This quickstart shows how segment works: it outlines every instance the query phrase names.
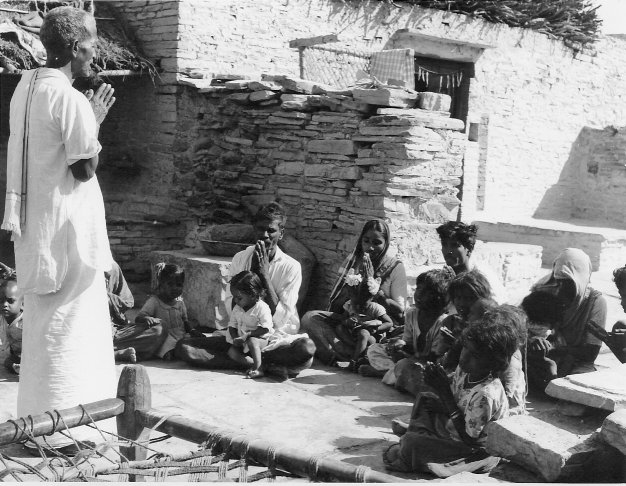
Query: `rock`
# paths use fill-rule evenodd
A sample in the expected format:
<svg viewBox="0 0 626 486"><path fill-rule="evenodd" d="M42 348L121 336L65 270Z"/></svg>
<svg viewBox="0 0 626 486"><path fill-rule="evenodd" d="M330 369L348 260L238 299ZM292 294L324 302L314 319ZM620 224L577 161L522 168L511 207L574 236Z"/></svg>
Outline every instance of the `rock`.
<svg viewBox="0 0 626 486"><path fill-rule="evenodd" d="M407 115L409 116L414 115L418 115L426 111L433 111L431 110L423 110L419 108L409 109L387 108L379 108L376 110L376 114L381 115ZM446 111L437 111L435 112L438 116L445 117L450 117L450 113Z"/></svg>
<svg viewBox="0 0 626 486"><path fill-rule="evenodd" d="M278 84L271 81L250 81L248 85L248 89L255 91L264 91L268 90L273 91L280 91L282 88L282 86Z"/></svg>
<svg viewBox="0 0 626 486"><path fill-rule="evenodd" d="M270 90L258 90L251 93L250 92L249 99L252 103L253 102L263 101L276 98L278 97L278 93L274 91Z"/></svg>
<svg viewBox="0 0 626 486"><path fill-rule="evenodd" d="M617 367L589 373L568 376L550 381L546 389L546 393L551 396L583 405L613 411L626 408L626 364L622 364Z"/></svg>
<svg viewBox="0 0 626 486"><path fill-rule="evenodd" d="M284 110L304 110L309 109L316 105L319 100L320 96L313 95L309 95L293 94L288 93L281 95L281 99L282 103L281 108Z"/></svg>
<svg viewBox="0 0 626 486"><path fill-rule="evenodd" d="M419 96L418 108L425 110L449 112L451 104L451 98L449 95L431 92L422 92Z"/></svg>
<svg viewBox="0 0 626 486"><path fill-rule="evenodd" d="M465 123L461 120L439 116L436 112L431 112L424 110L417 112L413 111L409 114L397 115L379 115L371 117L363 122L362 125L371 126L424 126L429 128L442 129L447 129L459 131L463 131L465 127Z"/></svg>
<svg viewBox="0 0 626 486"><path fill-rule="evenodd" d="M309 152L320 153L328 153L344 155L355 154L356 150L354 142L350 140L310 140L307 146Z"/></svg>
<svg viewBox="0 0 626 486"><path fill-rule="evenodd" d="M489 423L486 430L487 434L486 449L492 455L505 458L530 470L537 473L547 481L574 481L578 482L591 481L595 482L614 477L615 473L620 470L621 459L616 450L603 443L596 434L579 435L531 416L516 416Z"/></svg>
<svg viewBox="0 0 626 486"><path fill-rule="evenodd" d="M230 81L227 81L224 85L227 89L240 90L247 89L249 84L249 80L234 80Z"/></svg>
<svg viewBox="0 0 626 486"><path fill-rule="evenodd" d="M624 455L626 455L626 410L620 410L609 415L603 422L600 433L602 438L606 443L620 451Z"/></svg>
<svg viewBox="0 0 626 486"><path fill-rule="evenodd" d="M355 88L352 92L355 101L373 105L406 108L412 108L416 104L418 96L418 92L400 88L385 88L369 89Z"/></svg>

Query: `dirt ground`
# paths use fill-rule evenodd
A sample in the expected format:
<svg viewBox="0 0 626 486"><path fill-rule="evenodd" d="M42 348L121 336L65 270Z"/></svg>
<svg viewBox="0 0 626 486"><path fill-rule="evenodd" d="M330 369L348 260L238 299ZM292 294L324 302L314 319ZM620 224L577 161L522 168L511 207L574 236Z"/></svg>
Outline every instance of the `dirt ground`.
<svg viewBox="0 0 626 486"><path fill-rule="evenodd" d="M368 466L379 471L386 471L381 457L383 450L397 440L390 430L391 419L409 415L413 398L383 384L377 379L316 365L293 379L281 382L269 377L258 380L246 379L242 373L233 371L213 371L191 368L180 362L166 362L155 360L142 363L147 369L151 384L153 407L169 415L177 415L198 420L214 426L254 437L261 437L280 446L294 448L315 455L329 456L351 464ZM17 377L1 369L0 374L0 420L6 420L14 415L17 393ZM491 475L492 481L537 482L538 478L514 465L503 462ZM608 277L595 276L595 287L606 292L609 303L609 324L623 316L615 291ZM549 418L556 411L556 402L545 398L541 399L530 395L528 407L531 414ZM154 446L173 454L197 450L196 445L175 439L170 439ZM34 458L29 459L19 446L0 447L0 452L19 457L30 463L37 462ZM579 422L584 429L599 427L603 414L592 414ZM602 366L614 366L618 361L604 347L597 363ZM398 478L427 481L435 479L425 475L398 475ZM117 365L117 371L121 372L123 365Z"/></svg>

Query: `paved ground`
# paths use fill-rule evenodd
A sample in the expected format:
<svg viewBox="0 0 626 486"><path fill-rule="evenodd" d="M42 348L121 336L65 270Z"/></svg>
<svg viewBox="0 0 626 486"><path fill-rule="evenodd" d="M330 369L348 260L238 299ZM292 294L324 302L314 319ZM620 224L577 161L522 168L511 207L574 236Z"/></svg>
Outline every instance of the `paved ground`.
<svg viewBox="0 0 626 486"><path fill-rule="evenodd" d="M398 439L390 431L390 422L394 417L407 415L411 410L412 398L382 384L379 380L320 366L307 370L295 379L282 382L267 378L256 381L247 379L241 373L226 371L211 371L189 368L178 362L149 361L145 363L151 381L154 407L168 413L196 419L218 427L258 437L314 454L328 455L352 464L363 464L380 471L385 471L381 454L386 447ZM16 401L17 377L0 370L0 420L5 420L13 415ZM623 315L613 287L608 276L594 275L594 286L607 293L609 304L609 325ZM491 476L499 481L536 482L536 477L510 464L503 464ZM549 421L558 421L555 402L530 396L529 403L530 412ZM579 427L582 433L597 428L603 419L603 414L592 414L588 417L568 422L568 426ZM195 445L171 439L158 446L176 453L195 450ZM601 366L611 366L618 363L608 350L604 349L598 361ZM16 445L0 451L19 456L25 456ZM422 475L408 475L403 478L423 480L433 479ZM124 366L118 365L118 374Z"/></svg>

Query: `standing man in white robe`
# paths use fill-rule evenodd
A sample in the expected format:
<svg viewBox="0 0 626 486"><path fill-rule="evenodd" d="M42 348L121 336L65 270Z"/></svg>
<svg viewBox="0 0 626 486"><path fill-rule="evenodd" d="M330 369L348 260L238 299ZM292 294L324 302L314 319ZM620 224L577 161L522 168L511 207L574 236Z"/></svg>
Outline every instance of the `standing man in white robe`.
<svg viewBox="0 0 626 486"><path fill-rule="evenodd" d="M48 12L41 28L41 40L48 54L45 67L24 73L10 103L10 134L7 165L7 193L3 229L13 232L18 287L24 295L24 322L22 363L18 393L17 414L21 417L116 396L116 379L107 296L103 272L110 270L112 261L106 229L103 199L95 173L101 148L98 139L99 127L115 99L110 85L103 85L95 92L81 93L72 87L73 78L89 75L97 38L95 19L90 13L71 7L59 7ZM49 444L68 453L69 439L59 434L46 438ZM80 439L81 431L73 432Z"/></svg>

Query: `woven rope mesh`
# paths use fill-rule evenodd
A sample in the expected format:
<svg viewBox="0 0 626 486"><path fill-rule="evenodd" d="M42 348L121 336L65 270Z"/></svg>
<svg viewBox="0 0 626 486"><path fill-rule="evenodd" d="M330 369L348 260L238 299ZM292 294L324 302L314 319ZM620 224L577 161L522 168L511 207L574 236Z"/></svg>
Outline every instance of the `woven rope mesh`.
<svg viewBox="0 0 626 486"><path fill-rule="evenodd" d="M301 50L302 77L305 79L330 85L335 87L342 88L354 85L357 79L357 71L363 71L369 73L371 52L354 50L347 48L317 46L311 46Z"/></svg>

